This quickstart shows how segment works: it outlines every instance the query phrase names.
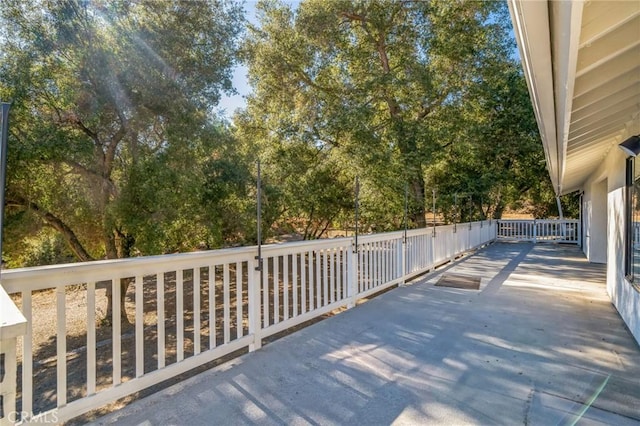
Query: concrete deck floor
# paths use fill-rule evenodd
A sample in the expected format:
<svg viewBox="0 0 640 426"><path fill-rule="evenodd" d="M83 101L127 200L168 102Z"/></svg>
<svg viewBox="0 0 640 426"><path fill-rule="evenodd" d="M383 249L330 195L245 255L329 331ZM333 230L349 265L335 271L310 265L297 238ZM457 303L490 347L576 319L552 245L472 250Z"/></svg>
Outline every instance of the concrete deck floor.
<svg viewBox="0 0 640 426"><path fill-rule="evenodd" d="M353 309L299 331L240 358L178 384L99 419L96 424L160 425L269 424L462 424L547 425L584 424L640 425L640 350L605 294L603 265L588 264L576 246L498 243L405 287L395 289ZM442 272L482 276L481 291L434 287Z"/></svg>

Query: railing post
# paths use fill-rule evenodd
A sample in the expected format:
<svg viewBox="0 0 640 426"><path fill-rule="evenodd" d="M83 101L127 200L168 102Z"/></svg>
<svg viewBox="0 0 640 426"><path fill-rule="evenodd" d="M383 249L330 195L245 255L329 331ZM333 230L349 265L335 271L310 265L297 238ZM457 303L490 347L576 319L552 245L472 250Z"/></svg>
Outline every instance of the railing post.
<svg viewBox="0 0 640 426"><path fill-rule="evenodd" d="M348 271L347 280L347 286L348 292L347 296L348 300L347 304L347 308L351 308L356 305L357 297L357 286L358 258L358 248L354 240L352 243L352 249L349 253L347 267Z"/></svg>
<svg viewBox="0 0 640 426"><path fill-rule="evenodd" d="M0 377L0 426L8 425L16 423L19 419L16 410L17 372L17 361L16 356L17 338L26 334L27 321L20 311L0 284L0 369L3 373Z"/></svg>
<svg viewBox="0 0 640 426"><path fill-rule="evenodd" d="M261 348L262 344L261 329L261 304L260 291L262 268L262 259L257 256L249 261L248 282L249 290L248 301L249 329L249 335L253 336L253 342L249 346L249 351L252 352Z"/></svg>
<svg viewBox="0 0 640 426"><path fill-rule="evenodd" d="M400 245L400 252L401 250L400 257L400 272L402 279L402 283L404 286L407 273L406 262L407 257L406 254L407 246L406 239L406 235L405 235L402 240L401 244Z"/></svg>
<svg viewBox="0 0 640 426"><path fill-rule="evenodd" d="M580 219L576 222L577 230L577 242L578 246L582 248L582 237L581 233L582 229L582 217L580 217Z"/></svg>
<svg viewBox="0 0 640 426"><path fill-rule="evenodd" d="M0 367L2 370L2 381L0 381L0 426L13 424L16 420L16 410L17 364L16 355L17 337L7 338L4 335L4 330L2 330L3 335L0 341Z"/></svg>
<svg viewBox="0 0 640 426"><path fill-rule="evenodd" d="M535 218L533 221L533 243L536 244L537 242L537 221Z"/></svg>

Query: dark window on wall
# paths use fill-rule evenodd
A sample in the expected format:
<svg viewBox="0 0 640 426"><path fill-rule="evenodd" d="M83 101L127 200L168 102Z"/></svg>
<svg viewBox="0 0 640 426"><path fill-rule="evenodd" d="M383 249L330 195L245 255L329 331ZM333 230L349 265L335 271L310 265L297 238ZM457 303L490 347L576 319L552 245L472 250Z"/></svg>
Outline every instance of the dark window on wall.
<svg viewBox="0 0 640 426"><path fill-rule="evenodd" d="M626 229L625 254L625 271L627 279L634 284L640 284L640 175L639 177L640 169L636 163L634 158L628 158L626 162L626 188L625 201L626 205L625 214Z"/></svg>
<svg viewBox="0 0 640 426"><path fill-rule="evenodd" d="M632 255L633 251L633 233L632 214L633 184L633 158L632 157L626 159L625 172L625 253L624 259L625 267L625 276L629 281L633 281Z"/></svg>

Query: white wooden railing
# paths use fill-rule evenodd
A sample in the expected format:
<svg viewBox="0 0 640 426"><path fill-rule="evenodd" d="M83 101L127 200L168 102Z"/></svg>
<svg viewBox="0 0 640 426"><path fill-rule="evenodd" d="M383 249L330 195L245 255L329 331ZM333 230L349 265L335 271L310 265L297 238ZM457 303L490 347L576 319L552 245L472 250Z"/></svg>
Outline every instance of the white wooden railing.
<svg viewBox="0 0 640 426"><path fill-rule="evenodd" d="M632 241L635 248L640 248L640 222L638 222L634 221L631 226L633 230Z"/></svg>
<svg viewBox="0 0 640 426"><path fill-rule="evenodd" d="M497 238L506 240L531 241L535 243L544 242L573 243L580 244L580 231L579 220L568 219L560 220L498 220Z"/></svg>
<svg viewBox="0 0 640 426"><path fill-rule="evenodd" d="M2 424L9 423L11 418L11 410L16 406L17 356L16 351L18 339L26 334L27 326L27 320L15 305L9 296L0 285L0 421ZM15 412L14 417L11 421L15 421Z"/></svg>
<svg viewBox="0 0 640 426"><path fill-rule="evenodd" d="M40 267L4 271L0 288L0 349L3 355L2 399L0 424L43 421L62 422L241 349L252 351L260 348L267 337L342 307L352 307L360 299L432 269L469 250L494 241L497 230L496 220L407 231L405 242L403 232L359 236L357 248L353 237L262 246L262 274L255 247ZM127 289L123 313L119 303L114 303L111 316L106 317L107 289L113 293L113 301L121 300L121 288Z"/></svg>

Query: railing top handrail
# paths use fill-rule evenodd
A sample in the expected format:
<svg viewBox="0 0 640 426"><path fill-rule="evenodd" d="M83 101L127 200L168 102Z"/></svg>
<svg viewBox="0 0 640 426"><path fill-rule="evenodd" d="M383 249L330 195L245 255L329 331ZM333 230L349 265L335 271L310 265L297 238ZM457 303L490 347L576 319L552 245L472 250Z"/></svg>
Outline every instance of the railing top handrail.
<svg viewBox="0 0 640 426"><path fill-rule="evenodd" d="M221 264L233 261L247 261L253 259L257 252L257 246L242 247L183 253L115 259L11 269L3 271L3 283L8 293L14 293L28 288L32 290L52 287L51 283L65 284L75 284L138 276L152 275L162 272L171 272L181 269L187 269L195 267ZM350 244L350 238L314 240L263 245L263 255L269 256L281 254L281 252L301 252L306 247L317 249L321 249Z"/></svg>
<svg viewBox="0 0 640 426"><path fill-rule="evenodd" d="M0 339L5 339L14 338L26 334L27 320L26 319L0 283Z"/></svg>
<svg viewBox="0 0 640 426"><path fill-rule="evenodd" d="M245 247L241 247L201 251L145 256L134 257L119 259L108 259L83 262L48 265L3 270L3 277L10 278L15 275L20 275L34 273L49 272L61 270L71 270L101 268L111 266L124 266L135 263L137 265L162 263L169 260L174 261L194 261L212 257L210 256L223 257L226 255L244 253L249 254L256 250L256 246L249 246Z"/></svg>
<svg viewBox="0 0 640 426"><path fill-rule="evenodd" d="M579 219L498 219L498 222L507 223L521 222L552 223L557 223L561 222L570 223L575 223L579 222Z"/></svg>
<svg viewBox="0 0 640 426"><path fill-rule="evenodd" d="M340 237L338 238L329 238L280 243L265 245L262 246L263 255L269 256L273 256L288 253L298 253L306 251L305 249L325 249L339 247L350 246L352 243L352 237Z"/></svg>
<svg viewBox="0 0 640 426"><path fill-rule="evenodd" d="M50 288L60 285L81 284L89 282L97 282L130 277L154 275L160 273L222 264L226 262L243 262L252 260L257 253L257 246L240 247L193 252L95 261L11 269L3 271L2 282L7 293L11 294L25 290L34 290ZM321 250L338 248L353 245L354 237L346 237L299 241L262 245L263 257L300 253L309 250ZM402 238L404 231L393 231L393 232L359 235L358 242L360 244ZM431 233L434 227L430 227L408 230L406 235L411 236ZM444 231L453 227L453 225L436 226L436 232L440 229ZM472 222L472 225L479 225L480 222Z"/></svg>
<svg viewBox="0 0 640 426"><path fill-rule="evenodd" d="M385 240L389 239L393 239L402 238L403 234L403 231L391 231L389 232L376 233L368 234L362 234L358 235L358 242L359 244Z"/></svg>
<svg viewBox="0 0 640 426"><path fill-rule="evenodd" d="M470 223L474 227L480 226L481 223L489 227L489 222L497 222L493 219L486 219L481 221L465 222L460 222L452 224L441 225L435 226L436 232L441 231L453 230L456 226L458 231L464 230L464 227L468 227ZM433 233L433 225L429 225L428 227L422 228L411 229L407 230L407 235L412 236L429 233Z"/></svg>
<svg viewBox="0 0 640 426"><path fill-rule="evenodd" d="M129 264L134 264L138 265L163 263L167 261L176 262L186 261L191 262L212 258L226 257L230 255L251 255L257 250L257 246L248 246L180 253L134 257L119 259L110 259L82 262L9 269L3 271L2 276L9 279L16 275L56 271L61 270L70 270L100 268L108 266L125 266ZM338 245L350 242L351 238L344 238L337 238L299 241L267 244L262 246L262 250L276 250L280 248L290 248L295 249L299 247L310 246L327 246Z"/></svg>

